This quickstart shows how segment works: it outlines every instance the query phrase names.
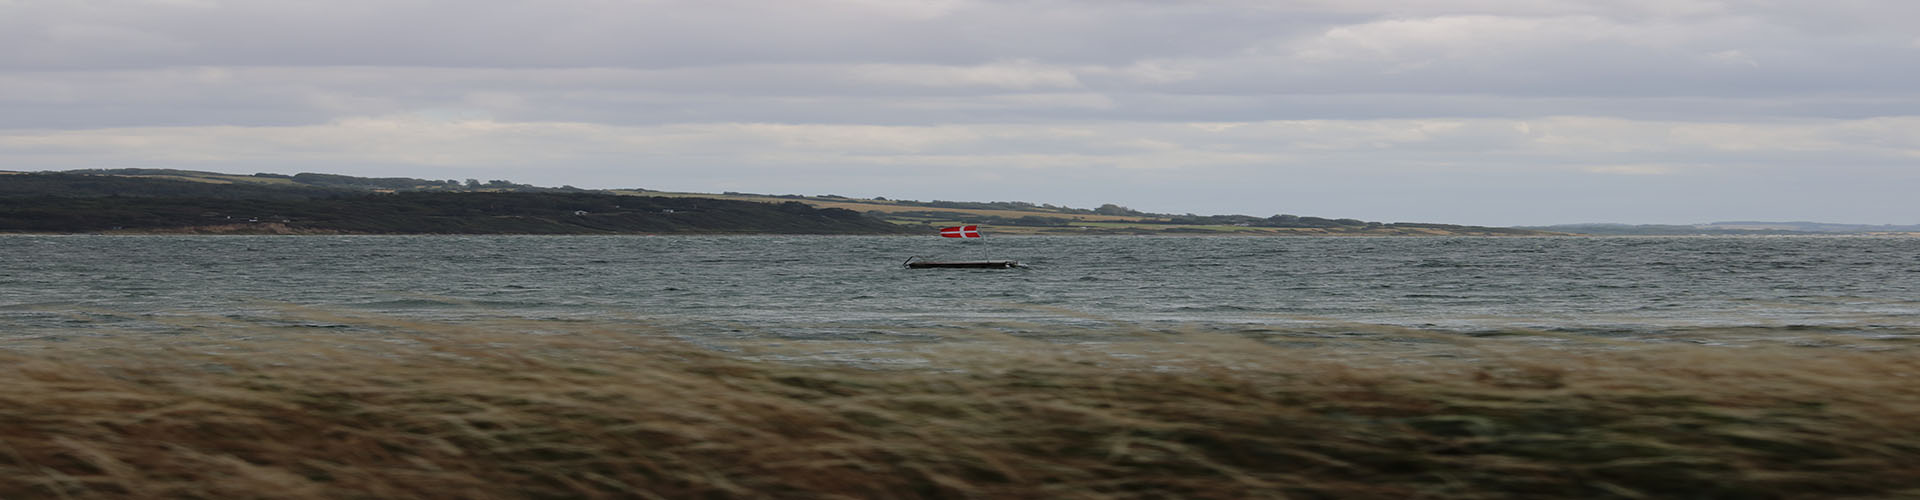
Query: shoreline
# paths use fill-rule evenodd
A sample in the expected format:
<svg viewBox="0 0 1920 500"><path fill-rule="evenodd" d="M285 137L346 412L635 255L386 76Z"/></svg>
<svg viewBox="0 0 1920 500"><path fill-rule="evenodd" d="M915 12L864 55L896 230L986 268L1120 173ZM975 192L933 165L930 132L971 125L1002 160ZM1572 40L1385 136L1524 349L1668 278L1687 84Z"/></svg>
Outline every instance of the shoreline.
<svg viewBox="0 0 1920 500"><path fill-rule="evenodd" d="M1359 233L1300 233L1292 234L1198 233L1172 232L1135 233L1093 232L1082 233L1060 232L995 232L992 237L1009 238L1042 237L1108 237L1235 238L1475 238L1497 239L1564 238L1604 239L1617 238L1676 239L1749 238L1920 238L1920 233L1898 232L1810 234L1708 234L1686 235L1658 234L1649 235L1589 234L1566 233L1513 235L1503 234L1381 234ZM867 234L823 233L719 232L625 233L407 233L361 232L317 229L259 230L208 230L204 228L182 228L162 230L115 230L92 232L0 231L0 237L11 236L556 236L638 236L661 237L684 236L825 236L925 238L938 235L933 232L921 234L875 233Z"/></svg>
<svg viewBox="0 0 1920 500"><path fill-rule="evenodd" d="M395 236L412 235L423 236L446 235L481 236L487 235L566 236L624 235L653 236L773 235L778 236L811 236L815 235L924 237L937 235L931 225L925 234L906 234L885 232L863 233L814 233L697 231L656 233L638 232L505 233L365 232L300 227L283 223L263 222L181 227L60 232L0 231L0 235L174 235L193 236L248 235L252 236L273 235L295 236L304 235L376 235ZM991 227L992 236L999 237L1038 236L1098 236L1131 237L1143 236L1192 237L1290 238L1307 237L1384 237L1407 238L1450 237L1520 238L1531 237L1588 237L1593 235L1534 231L1528 234L1516 234L1469 232L1455 233L1423 228L1371 231L1363 230L1353 231L1310 228L1227 231L1193 230L1138 231L1090 228L1083 230L1045 230L1019 226Z"/></svg>

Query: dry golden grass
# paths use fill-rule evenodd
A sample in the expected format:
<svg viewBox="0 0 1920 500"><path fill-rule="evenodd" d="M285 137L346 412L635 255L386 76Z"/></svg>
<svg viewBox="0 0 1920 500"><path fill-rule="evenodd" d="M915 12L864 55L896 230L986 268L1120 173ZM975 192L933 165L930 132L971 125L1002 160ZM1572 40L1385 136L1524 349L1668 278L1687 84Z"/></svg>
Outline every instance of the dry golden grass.
<svg viewBox="0 0 1920 500"><path fill-rule="evenodd" d="M954 208L940 208L902 204L886 201L850 199L839 200L816 198L795 199L770 196L650 191L615 191L615 193L639 196L710 198L771 203L798 201L817 208L840 208L862 212L898 213L903 212L941 212L1012 218L1027 216L1039 216L1084 221L1130 222L1139 221L1143 217L1088 214L1072 214L1038 210L1028 211L1016 210Z"/></svg>
<svg viewBox="0 0 1920 500"><path fill-rule="evenodd" d="M1116 329L1105 334L1014 338L995 329L929 334L907 342L677 339L668 332L616 324L503 320L483 325L437 324L299 310L300 323L347 328L304 328L185 318L194 333L169 336L102 334L92 339L13 341L0 360L0 498L1420 498L1669 497L1708 498L1893 497L1920 495L1920 359L1907 347L1738 348L1510 337L1479 339L1383 329L1360 341L1280 331L1257 336Z"/></svg>

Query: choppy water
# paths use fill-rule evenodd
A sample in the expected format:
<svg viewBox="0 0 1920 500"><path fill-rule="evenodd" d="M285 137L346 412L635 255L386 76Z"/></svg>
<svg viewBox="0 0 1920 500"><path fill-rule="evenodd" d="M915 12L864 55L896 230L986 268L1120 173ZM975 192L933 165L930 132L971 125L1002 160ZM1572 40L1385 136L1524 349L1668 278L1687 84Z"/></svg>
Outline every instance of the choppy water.
<svg viewBox="0 0 1920 500"><path fill-rule="evenodd" d="M290 306L441 321L466 321L505 316L549 320L616 320L668 325L692 334L830 337L851 332L868 335L997 322L1093 329L1112 324L1257 329L1338 328L1352 323L1471 333L1521 329L1663 339L1699 331L1735 329L1762 336L1812 330L1865 337L1910 338L1920 331L1920 239L1857 237L1595 238L1322 238L996 237L967 242L924 237L640 236L0 236L0 338L55 337L104 330L163 334L181 328L168 317L214 316L241 321L271 322ZM1030 270L907 270L899 264L912 255L1021 260Z"/></svg>

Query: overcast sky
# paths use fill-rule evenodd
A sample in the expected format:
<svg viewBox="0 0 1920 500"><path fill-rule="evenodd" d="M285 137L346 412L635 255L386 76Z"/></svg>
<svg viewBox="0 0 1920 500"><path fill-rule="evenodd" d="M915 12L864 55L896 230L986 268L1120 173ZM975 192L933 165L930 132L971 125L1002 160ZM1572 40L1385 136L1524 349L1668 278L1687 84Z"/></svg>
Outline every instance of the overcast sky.
<svg viewBox="0 0 1920 500"><path fill-rule="evenodd" d="M1683 223L1754 219L1920 224L1920 2L1908 0L540 0L0 0L0 170L131 167L512 181L555 186L1049 203L1089 208L1106 202L1154 212L1345 217L1369 220L1511 225L1589 222Z"/></svg>

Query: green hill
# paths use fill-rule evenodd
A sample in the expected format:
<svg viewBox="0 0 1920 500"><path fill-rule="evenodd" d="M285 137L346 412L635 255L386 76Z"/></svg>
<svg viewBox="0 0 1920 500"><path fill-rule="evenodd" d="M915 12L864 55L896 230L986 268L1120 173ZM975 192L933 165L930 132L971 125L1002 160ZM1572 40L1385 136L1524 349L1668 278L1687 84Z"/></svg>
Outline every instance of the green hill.
<svg viewBox="0 0 1920 500"><path fill-rule="evenodd" d="M778 234L904 234L915 230L845 209L819 208L796 202L774 204L701 198L633 196L583 191L408 191L388 193L334 186L270 182L211 182L173 178L67 173L25 173L0 176L0 232L108 232L471 234L773 233Z"/></svg>
<svg viewBox="0 0 1920 500"><path fill-rule="evenodd" d="M936 227L960 224L990 225L996 234L1150 235L1154 234L1187 235L1294 236L1333 235L1378 236L1529 236L1562 235L1566 233L1528 229L1404 222L1388 223L1282 214L1266 217L1239 215L1182 215L1147 213L1108 203L1092 210L1019 202L973 202L866 199L831 196L770 195L731 192L722 194L646 192L658 196L719 197L725 199L768 202L798 201L825 208L840 208L862 212L900 224L922 227L929 231Z"/></svg>
<svg viewBox="0 0 1920 500"><path fill-rule="evenodd" d="M602 190L539 187L500 180L435 180L404 178L368 178L319 173L241 175L166 169L98 169L39 173L0 172L0 232L88 232L109 231L178 232L559 234L632 233L923 234L945 225L972 224L992 226L995 234L1064 234L1291 235L1512 236L1562 234L1538 230L1403 222L1388 223L1282 214L1272 216L1151 214L1112 204L1086 209L1022 202L925 201L737 193L671 193L640 189Z"/></svg>

